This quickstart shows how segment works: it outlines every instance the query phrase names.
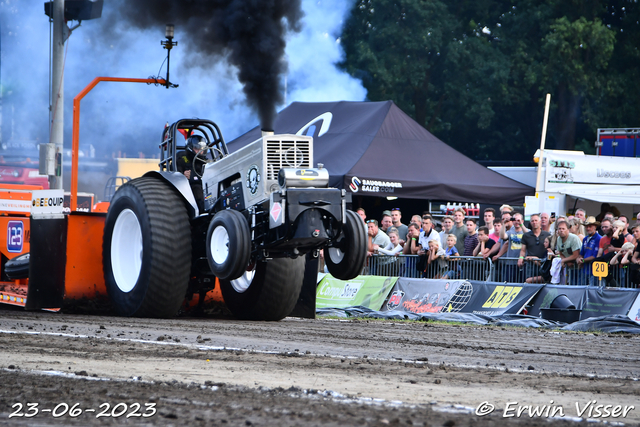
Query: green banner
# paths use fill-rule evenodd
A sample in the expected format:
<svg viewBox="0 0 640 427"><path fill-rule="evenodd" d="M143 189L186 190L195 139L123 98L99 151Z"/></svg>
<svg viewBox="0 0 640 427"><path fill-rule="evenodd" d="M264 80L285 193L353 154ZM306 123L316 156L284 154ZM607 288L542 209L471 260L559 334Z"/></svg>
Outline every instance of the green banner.
<svg viewBox="0 0 640 427"><path fill-rule="evenodd" d="M363 306L375 310L379 310L391 290L397 281L397 277L363 276L359 276L354 279L346 281L333 278L331 275L326 275L321 281L317 288L316 299L316 308L341 308L357 306Z"/></svg>

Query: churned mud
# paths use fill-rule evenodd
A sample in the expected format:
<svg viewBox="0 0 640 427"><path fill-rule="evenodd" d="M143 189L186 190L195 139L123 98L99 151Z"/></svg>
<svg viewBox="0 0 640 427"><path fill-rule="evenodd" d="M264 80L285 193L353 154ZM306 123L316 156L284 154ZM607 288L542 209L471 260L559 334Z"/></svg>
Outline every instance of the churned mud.
<svg viewBox="0 0 640 427"><path fill-rule="evenodd" d="M530 426L557 425L587 425L586 419L637 426L640 422L640 336L562 333L546 330L396 322L286 319L280 322L242 322L221 318L136 319L0 309L0 425L240 425L307 426L378 425L481 426L513 424Z"/></svg>

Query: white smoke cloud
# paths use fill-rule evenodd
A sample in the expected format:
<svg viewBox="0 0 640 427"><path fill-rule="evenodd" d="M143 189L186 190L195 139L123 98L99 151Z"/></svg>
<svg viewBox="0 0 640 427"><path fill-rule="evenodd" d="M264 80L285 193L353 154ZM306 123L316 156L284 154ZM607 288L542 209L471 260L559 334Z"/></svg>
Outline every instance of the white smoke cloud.
<svg viewBox="0 0 640 427"><path fill-rule="evenodd" d="M236 71L223 60L212 62L191 53L183 32L196 30L176 27L175 38L179 44L171 52L170 81L179 84L178 90L141 84L102 82L82 100L80 128L81 149L87 149L89 144L94 146L99 156L108 156L120 150L136 153L157 154L162 129L165 123L188 117L208 118L218 123L226 140L229 141L259 124L257 115L246 106L241 86L236 77ZM48 142L48 65L49 23L41 2L4 0L0 2L0 20L2 40L2 61L1 68L5 108L10 101L15 113L10 121L5 114L3 137L8 138L8 127L12 125L22 139L38 139L42 142ZM142 31L115 22L115 31L110 31L105 27L113 24L119 2L106 0L102 18L85 22L73 32L68 42L65 69L65 147L71 147L72 99L97 76L145 78L157 74L167 52L159 45L164 36L164 28ZM302 32L288 36L286 53L289 63L286 102L305 101L365 100L366 92L360 83L335 67L343 55L338 38L352 3L336 0L302 0L304 15ZM159 75L166 75L164 66Z"/></svg>

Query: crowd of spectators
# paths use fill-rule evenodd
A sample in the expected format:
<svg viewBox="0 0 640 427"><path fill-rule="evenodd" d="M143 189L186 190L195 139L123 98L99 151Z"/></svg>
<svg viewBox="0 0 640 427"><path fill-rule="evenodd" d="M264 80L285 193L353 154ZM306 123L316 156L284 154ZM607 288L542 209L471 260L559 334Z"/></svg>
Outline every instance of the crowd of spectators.
<svg viewBox="0 0 640 427"><path fill-rule="evenodd" d="M467 217L464 209L460 208L451 214L440 217L438 226L431 214L413 215L409 224L403 224L401 209L384 210L380 223L375 219L367 219L364 209L358 209L358 215L367 223L369 256L385 255L387 264L390 256L415 255L418 261L414 264L424 278L460 278L464 270L464 263L476 260L493 264L495 280L508 282L555 283L566 283L574 285L597 285L599 278L593 276L592 263L597 261L608 263L609 275L605 279L608 285L620 286L622 281L628 286L637 287L640 283L640 221L630 228L630 221L626 216L609 212L602 213L600 222L595 216L588 216L584 209L578 209L573 216L555 218L553 214L544 212L531 215L526 225L523 215L507 205L503 205L498 212L492 208L484 209L481 225L475 218Z"/></svg>

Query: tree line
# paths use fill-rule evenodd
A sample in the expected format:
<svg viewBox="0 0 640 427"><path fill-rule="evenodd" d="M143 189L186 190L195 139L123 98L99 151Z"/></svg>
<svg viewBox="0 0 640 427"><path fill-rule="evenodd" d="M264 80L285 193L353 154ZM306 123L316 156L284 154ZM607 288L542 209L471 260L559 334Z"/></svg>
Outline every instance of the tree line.
<svg viewBox="0 0 640 427"><path fill-rule="evenodd" d="M345 60L339 65L353 76L361 79L371 101L392 100L404 111L432 133L466 155L477 160L530 160L540 143L546 93L552 93L546 148L577 150L594 153L597 127L640 127L640 105L635 98L640 92L640 12L637 0L600 1L594 0L468 0L454 1L428 0L357 0L343 30L341 41L345 51Z"/></svg>

